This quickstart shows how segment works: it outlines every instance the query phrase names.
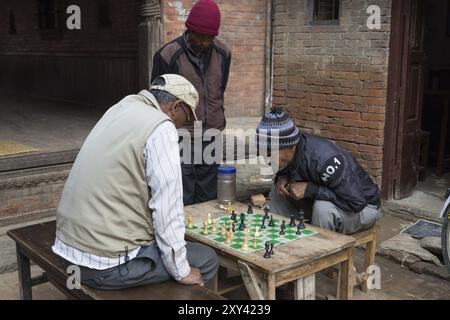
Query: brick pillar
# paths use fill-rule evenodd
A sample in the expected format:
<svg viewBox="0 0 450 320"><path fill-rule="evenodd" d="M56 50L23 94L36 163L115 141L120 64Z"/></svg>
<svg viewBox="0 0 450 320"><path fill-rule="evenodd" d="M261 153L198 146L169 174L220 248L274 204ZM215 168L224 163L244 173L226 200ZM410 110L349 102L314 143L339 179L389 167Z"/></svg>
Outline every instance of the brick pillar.
<svg viewBox="0 0 450 320"><path fill-rule="evenodd" d="M140 10L140 21L138 29L139 49L139 84L141 89L149 89L151 79L152 65L152 60L155 52L161 47L163 38L163 29L161 21L161 6L159 0L142 0Z"/></svg>

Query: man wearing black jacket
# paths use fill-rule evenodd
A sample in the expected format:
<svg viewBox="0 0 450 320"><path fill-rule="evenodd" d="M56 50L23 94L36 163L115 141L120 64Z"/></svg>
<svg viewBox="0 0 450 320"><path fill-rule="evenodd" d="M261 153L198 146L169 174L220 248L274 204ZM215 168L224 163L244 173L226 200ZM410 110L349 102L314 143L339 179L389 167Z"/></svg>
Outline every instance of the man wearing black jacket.
<svg viewBox="0 0 450 320"><path fill-rule="evenodd" d="M312 219L312 224L330 230L346 234L351 234L372 227L381 216L380 203L380 192L378 187L351 154L327 140L315 136L300 132L291 119L280 109L275 109L263 117L257 128L258 147L272 152L272 160L278 163L279 170L275 178L275 183L270 194L270 210L283 215L291 215L298 212L300 201L305 199L313 202ZM278 157L273 158L278 152Z"/></svg>

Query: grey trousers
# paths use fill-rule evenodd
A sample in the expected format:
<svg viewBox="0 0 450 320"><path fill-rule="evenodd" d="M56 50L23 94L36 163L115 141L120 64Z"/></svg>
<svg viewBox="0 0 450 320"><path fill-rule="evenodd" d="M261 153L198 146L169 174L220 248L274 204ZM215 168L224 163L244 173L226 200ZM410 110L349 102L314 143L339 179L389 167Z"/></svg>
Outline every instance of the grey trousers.
<svg viewBox="0 0 450 320"><path fill-rule="evenodd" d="M81 267L81 281L82 283L99 290L114 290L137 286L146 284L159 283L173 279L166 270L162 262L159 251L155 244L150 246L141 248L137 256L133 259L122 265L104 270L97 270ZM219 265L217 256L214 250L206 246L197 243L187 242L187 259L190 266L199 269L202 274L205 283L212 279L216 273Z"/></svg>
<svg viewBox="0 0 450 320"><path fill-rule="evenodd" d="M345 234L351 234L371 228L381 217L381 209L379 209L375 206L371 205L366 206L360 213L348 212L342 210L331 202L325 201L314 201L312 209L312 213L311 224L325 229ZM286 198L277 194L276 186L274 185L272 188L270 195L270 210L281 215L289 216L297 213L299 209L293 202Z"/></svg>

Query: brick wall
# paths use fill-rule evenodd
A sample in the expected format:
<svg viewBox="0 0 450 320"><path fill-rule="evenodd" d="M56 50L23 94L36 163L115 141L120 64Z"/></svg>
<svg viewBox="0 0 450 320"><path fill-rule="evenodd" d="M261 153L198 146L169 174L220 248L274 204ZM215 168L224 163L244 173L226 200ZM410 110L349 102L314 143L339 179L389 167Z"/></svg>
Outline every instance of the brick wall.
<svg viewBox="0 0 450 320"><path fill-rule="evenodd" d="M221 10L222 22L218 38L224 41L230 48L232 52L232 63L229 81L225 97L225 103L226 115L230 117L243 116L258 116L262 115L264 104L265 55L266 17L266 0L249 0L245 1L235 0L221 0L217 2ZM185 30L184 23L195 0L175 0L173 1L164 1L164 20L165 42L169 41L179 36Z"/></svg>
<svg viewBox="0 0 450 320"><path fill-rule="evenodd" d="M311 25L308 7L308 0L274 0L274 38L275 42L274 77L274 105L286 106L290 115L295 118L298 126L306 131L332 140L355 155L364 168L381 184L382 160L388 65L390 21L390 0L367 1L363 0L342 0L340 25ZM371 31L365 26L369 15L365 12L370 5L379 5L382 10L382 29Z"/></svg>
<svg viewBox="0 0 450 320"><path fill-rule="evenodd" d="M111 25L102 27L99 22L99 5L102 0L56 0L58 10L60 11L62 30L60 34L39 30L38 0L2 0L0 7L0 83L0 89L30 94L57 98L91 104L96 104L108 106L122 97L138 90L138 66L137 62L138 48L138 0L123 1L119 0L108 0ZM65 27L68 15L65 9L70 5L78 5L81 9L81 30L69 30ZM11 35L9 22L11 13L15 16L16 33Z"/></svg>

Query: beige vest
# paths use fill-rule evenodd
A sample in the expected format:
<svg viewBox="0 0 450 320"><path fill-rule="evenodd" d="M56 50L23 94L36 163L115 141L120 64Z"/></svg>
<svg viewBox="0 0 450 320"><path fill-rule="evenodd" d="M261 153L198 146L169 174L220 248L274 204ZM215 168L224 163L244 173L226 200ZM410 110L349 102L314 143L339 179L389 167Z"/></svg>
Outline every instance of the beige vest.
<svg viewBox="0 0 450 320"><path fill-rule="evenodd" d="M138 95L130 95L108 110L92 130L83 145L74 163L65 186L57 211L57 237L66 244L83 251L106 257L118 257L119 253L123 256L127 248L131 251L139 246L151 244L154 239L152 215L148 206L151 194L146 182L145 171L144 148L150 135L159 124L170 119L162 112L155 98L147 91L143 91Z"/></svg>

